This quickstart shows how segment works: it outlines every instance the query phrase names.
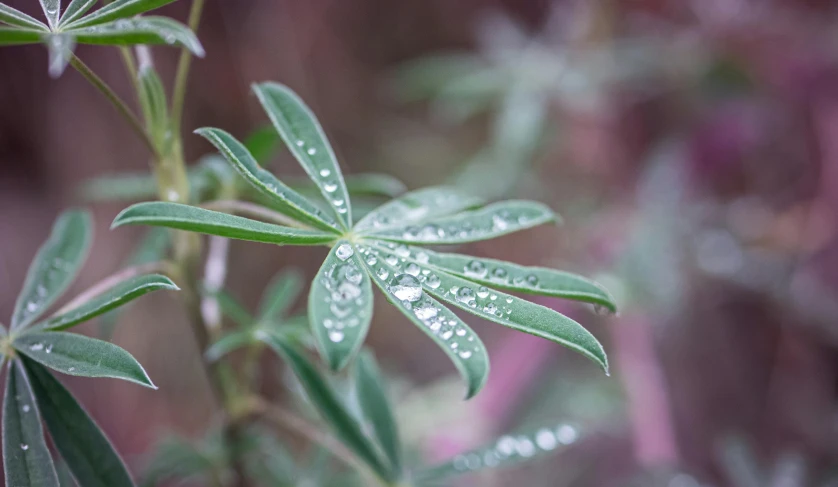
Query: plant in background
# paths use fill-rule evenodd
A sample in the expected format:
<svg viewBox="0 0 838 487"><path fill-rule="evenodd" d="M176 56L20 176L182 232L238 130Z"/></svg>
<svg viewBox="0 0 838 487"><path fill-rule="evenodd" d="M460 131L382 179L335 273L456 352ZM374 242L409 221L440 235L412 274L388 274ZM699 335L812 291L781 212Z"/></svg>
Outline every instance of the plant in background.
<svg viewBox="0 0 838 487"><path fill-rule="evenodd" d="M187 170L181 137L181 116L191 56L204 54L195 36L204 1L193 0L188 27L169 19L140 15L174 0L116 0L85 16L96 0L73 0L62 14L59 0L42 0L47 25L0 3L0 44L44 43L50 51L50 72L57 77L69 63L106 97L148 147L154 174L102 178L86 188L100 198L147 198L155 193L163 201L138 203L119 213L112 226L145 225L170 228L172 233L150 232L125 270L93 287L48 319L29 327L63 290L79 266L89 239L89 218L78 211L64 215L30 271L1 351L11 364L3 417L4 461L8 486L50 486L58 483L36 412L42 415L58 452L79 485L134 485L123 464L103 434L45 367L76 375L121 378L152 386L141 367L127 352L109 343L60 331L109 311L154 288L177 289L170 278L146 272L163 272L176 281L220 412L219 423L198 448L183 442L168 443L168 454L149 471L149 486L168 477L198 477L215 486L289 485L300 479L301 468L261 425L267 422L299 434L358 473L363 485L431 485L448 476L534 457L576 440L576 430L566 424L501 439L490 447L430 468L407 457L385 386L371 352L361 351L373 314L373 282L390 302L446 352L466 382L466 398L476 395L488 378L489 358L481 341L451 308L568 346L608 369L607 357L598 341L577 322L561 314L505 292L552 296L587 302L614 311L613 299L601 286L580 276L555 270L431 250L421 246L454 245L490 239L558 220L545 205L527 201L486 202L446 186L416 190L381 204L381 196L394 197L405 187L390 177L374 174L344 177L318 121L296 94L278 83L261 83L253 88L276 130L260 131L243 143L218 128L198 130L223 156L209 156ZM310 287L307 318L284 318L300 287L300 277L281 272L255 319L223 290L229 238L285 245L325 246L331 249ZM301 387L299 401L314 407L318 418L308 418L262 396L256 378L259 355L266 345L283 359ZM77 43L118 45L140 109L138 117L110 87L72 53ZM277 134L300 163L312 182L287 184L262 167L277 144ZM181 45L181 53L170 97L155 69L148 43ZM347 485L346 471L317 468L320 484ZM313 346L332 373L349 368L351 380L325 373L308 355ZM202 243L195 233L211 234L203 278L200 271ZM238 348L246 348L243 362L229 353ZM228 330L222 322L225 314L238 326ZM275 467L281 457L287 469Z"/></svg>

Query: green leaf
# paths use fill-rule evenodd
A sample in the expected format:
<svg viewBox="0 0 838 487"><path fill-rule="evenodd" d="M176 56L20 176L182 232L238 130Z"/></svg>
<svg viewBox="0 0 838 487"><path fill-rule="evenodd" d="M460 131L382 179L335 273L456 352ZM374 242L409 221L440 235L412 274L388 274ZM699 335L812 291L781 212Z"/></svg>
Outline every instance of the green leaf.
<svg viewBox="0 0 838 487"><path fill-rule="evenodd" d="M358 399L365 418L372 425L372 429L382 450L388 458L394 472L399 476L402 471L402 453L398 430L391 405L383 386L385 382L379 371L373 355L368 351L362 351L355 363L354 372L354 378Z"/></svg>
<svg viewBox="0 0 838 487"><path fill-rule="evenodd" d="M417 244L456 244L487 240L537 226L557 219L556 215L547 207L539 203L524 201L507 201L490 205L478 210L462 213L445 218L429 220L425 223L400 229L380 230L371 233L377 238L397 242Z"/></svg>
<svg viewBox="0 0 838 487"><path fill-rule="evenodd" d="M297 220L314 226L322 230L336 232L338 228L334 220L305 198L287 186L272 174L261 167L247 150L245 146L225 131L212 128L203 128L194 131L212 143L245 180L261 193L267 196L281 211Z"/></svg>
<svg viewBox="0 0 838 487"><path fill-rule="evenodd" d="M224 314L230 318L238 325L241 327L250 327L255 321L253 317L235 297L223 290L219 290L212 293L218 302L219 306Z"/></svg>
<svg viewBox="0 0 838 487"><path fill-rule="evenodd" d="M34 29L43 32L48 32L49 28L46 24L22 12L7 5L0 3L0 23L3 23L14 26Z"/></svg>
<svg viewBox="0 0 838 487"><path fill-rule="evenodd" d="M58 24L60 13L60 0L40 0L41 6L49 25L51 29L55 29Z"/></svg>
<svg viewBox="0 0 838 487"><path fill-rule="evenodd" d="M129 18L142 13L159 8L176 0L117 0L112 2L100 9L76 21L67 21L64 26L68 28L77 28L103 24L118 19L130 20Z"/></svg>
<svg viewBox="0 0 838 487"><path fill-rule="evenodd" d="M35 361L50 368L69 375L89 377L104 377L122 379L156 389L143 368L130 353L113 344L74 333L60 332L36 332L32 331L16 337L12 344L14 348Z"/></svg>
<svg viewBox="0 0 838 487"><path fill-rule="evenodd" d="M5 485L17 487L59 487L57 473L45 442L39 412L31 386L21 363L16 360L10 364L3 407L3 426L2 430L3 450L3 463L5 474Z"/></svg>
<svg viewBox="0 0 838 487"><path fill-rule="evenodd" d="M438 218L462 212L462 211L482 205L483 201L478 198L460 193L453 188L443 186L426 188L410 192L377 208L369 213L355 225L354 229L363 232L400 228L420 223L432 218Z"/></svg>
<svg viewBox="0 0 838 487"><path fill-rule="evenodd" d="M259 321L276 321L281 319L288 311L294 303L302 289L303 285L303 277L301 271L295 268L287 268L278 273L272 280L268 286L263 296L259 306Z"/></svg>
<svg viewBox="0 0 838 487"><path fill-rule="evenodd" d="M254 329L248 328L249 329L236 330L226 334L210 346L204 354L205 359L210 362L214 362L231 352L239 348L255 343L256 339Z"/></svg>
<svg viewBox="0 0 838 487"><path fill-rule="evenodd" d="M11 322L12 330L25 328L42 314L66 289L72 281L85 258L91 241L92 221L90 214L84 211L72 210L63 213L54 224L49 239L42 245L30 266L22 290L17 300Z"/></svg>
<svg viewBox="0 0 838 487"><path fill-rule="evenodd" d="M434 267L474 282L495 288L531 294L563 298L586 302L605 307L612 312L616 312L616 305L613 298L607 290L595 282L575 274L547 268L522 266L504 261L450 253L439 253L411 247L411 252L416 253L423 252L428 258L427 265Z"/></svg>
<svg viewBox="0 0 838 487"><path fill-rule="evenodd" d="M384 196L394 198L404 193L407 189L403 182L390 175L378 173L362 173L349 175L345 176L345 183L350 195Z"/></svg>
<svg viewBox="0 0 838 487"><path fill-rule="evenodd" d="M122 211L114 220L112 228L128 225L150 225L190 231L236 239L283 245L311 245L324 244L332 241L336 238L335 234L312 230L299 229L266 223L192 206L174 203L160 202L147 202L133 205Z"/></svg>
<svg viewBox="0 0 838 487"><path fill-rule="evenodd" d="M272 125L265 125L250 133L245 139L243 143L247 150L259 164L266 164L277 153L280 143L280 139L279 135Z"/></svg>
<svg viewBox="0 0 838 487"><path fill-rule="evenodd" d="M111 201L115 200L128 201L157 197L156 181L152 174L146 173L127 173L99 176L86 181L80 186L80 193L84 199L92 201Z"/></svg>
<svg viewBox="0 0 838 487"><path fill-rule="evenodd" d="M47 37L47 46L49 54L49 65L48 69L49 75L53 78L58 78L64 71L72 58L74 49L76 44L75 39L69 35L61 33L52 34Z"/></svg>
<svg viewBox="0 0 838 487"><path fill-rule="evenodd" d="M133 483L124 463L104 433L72 395L46 368L24 357L23 362L25 366L43 418L54 444L79 484L85 487L133 487Z"/></svg>
<svg viewBox="0 0 838 487"><path fill-rule="evenodd" d="M168 277L154 274L133 277L119 283L76 308L60 315L51 318L34 326L40 330L49 330L54 331L67 329L113 309L117 308L147 293L158 290L180 290Z"/></svg>
<svg viewBox="0 0 838 487"><path fill-rule="evenodd" d="M65 25L71 23L86 13L95 4L97 0L72 0L65 10L58 25L63 27Z"/></svg>
<svg viewBox="0 0 838 487"><path fill-rule="evenodd" d="M0 46L32 44L40 43L44 37L48 35L42 31L12 27L4 27L0 26Z"/></svg>
<svg viewBox="0 0 838 487"><path fill-rule="evenodd" d="M262 334L259 338L276 351L279 356L285 360L305 390L308 398L317 410L320 415L331 427L338 438L375 472L384 479L389 481L394 480L393 472L382 462L369 438L365 436L360 426L339 399L337 394L309 360L303 355L284 337L274 334Z"/></svg>
<svg viewBox="0 0 838 487"><path fill-rule="evenodd" d="M276 83L267 82L252 86L254 91L275 127L292 153L319 188L323 196L334 210L344 229L349 229L352 224L351 204L343 176L333 151L316 117L300 98L286 86Z"/></svg>
<svg viewBox="0 0 838 487"><path fill-rule="evenodd" d="M171 140L167 99L162 82L154 66L149 63L140 67L138 75L139 87L138 92L140 104L147 129L151 135L156 147L162 152L166 152L166 146Z"/></svg>
<svg viewBox="0 0 838 487"><path fill-rule="evenodd" d="M166 437L155 446L155 450L143 473L143 480L140 485L144 487L157 487L169 479L175 479L180 482L193 481L199 485L211 485L214 470L225 462L221 453L220 445L210 444L195 445L185 439L177 437Z"/></svg>
<svg viewBox="0 0 838 487"><path fill-rule="evenodd" d="M204 57L205 52L200 42L194 34L187 26L166 17L149 16L129 19L122 19L107 23L84 27L74 24L70 25L64 32L75 37L79 43L99 45L121 45L154 44L170 45L183 47L192 52L195 56Z"/></svg>
<svg viewBox="0 0 838 487"><path fill-rule="evenodd" d="M311 285L308 302L309 321L321 355L332 370L336 371L342 369L362 345L368 331L373 312L373 296L369 276L363 270L363 266L353 246L347 241L341 240L335 244L319 270Z"/></svg>
<svg viewBox="0 0 838 487"><path fill-rule="evenodd" d="M375 248L370 250L371 254L394 262L399 272L416 272L429 271L422 284L425 291L476 316L501 324L510 328L547 339L577 351L598 363L608 373L607 357L601 345L592 334L575 321L550 309L484 286L477 286L472 282L427 265L429 257L421 248L413 252L405 246L379 243Z"/></svg>
<svg viewBox="0 0 838 487"><path fill-rule="evenodd" d="M563 422L555 426L543 427L524 434L504 435L489 445L458 455L449 461L417 472L416 479L420 482L428 482L446 479L491 468L504 468L547 456L558 452L577 441L579 434L576 428Z"/></svg>
<svg viewBox="0 0 838 487"><path fill-rule="evenodd" d="M399 259L382 253L372 248L363 247L359 249L364 255L363 260L368 272L375 277L374 281L394 305L398 309L434 341L451 360L467 385L466 400L474 397L485 385L489 372L489 358L484 345L476 333L455 314L428 294L422 290L422 279L427 283L431 275L425 276L417 269L411 268L409 273L397 269ZM438 285L431 279L430 286ZM415 269L417 274L413 275Z"/></svg>

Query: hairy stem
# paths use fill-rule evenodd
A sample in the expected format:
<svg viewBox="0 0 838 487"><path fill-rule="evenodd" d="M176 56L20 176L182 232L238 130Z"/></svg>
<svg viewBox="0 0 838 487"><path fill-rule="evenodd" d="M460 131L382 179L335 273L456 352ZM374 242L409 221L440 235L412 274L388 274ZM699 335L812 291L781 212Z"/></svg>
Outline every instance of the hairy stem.
<svg viewBox="0 0 838 487"><path fill-rule="evenodd" d="M172 126L178 130L180 127L182 118L185 94L188 76L192 58L192 54L186 49L182 49L177 68L172 98L171 113ZM204 5L204 0L193 0L192 6L189 15L188 26L196 35Z"/></svg>
<svg viewBox="0 0 838 487"><path fill-rule="evenodd" d="M69 64L97 89L101 92L127 122L134 132L138 135L148 148L152 154L158 157L157 151L152 141L139 120L121 98L96 74L84 63L76 55L72 55Z"/></svg>

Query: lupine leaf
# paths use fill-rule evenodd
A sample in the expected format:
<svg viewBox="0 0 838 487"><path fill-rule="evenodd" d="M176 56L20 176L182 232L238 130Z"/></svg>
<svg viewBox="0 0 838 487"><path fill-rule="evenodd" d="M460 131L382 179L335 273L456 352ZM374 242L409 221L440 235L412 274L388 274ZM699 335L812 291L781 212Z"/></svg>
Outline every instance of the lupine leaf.
<svg viewBox="0 0 838 487"><path fill-rule="evenodd" d="M389 460L394 472L399 475L402 470L402 452L398 429L390 402L383 387L384 380L379 371L373 355L368 351L362 351L355 362L354 373L355 386L359 402L365 418L371 426L379 445Z"/></svg>
<svg viewBox="0 0 838 487"><path fill-rule="evenodd" d="M325 422L329 424L338 438L375 472L386 480L393 480L394 476L392 471L382 462L369 438L365 436L360 426L340 401L337 394L309 360L282 336L274 334L264 334L259 337L276 352L289 366L305 390L307 396Z"/></svg>
<svg viewBox="0 0 838 487"><path fill-rule="evenodd" d="M249 327L254 324L254 318L244 307L238 300L229 293L223 290L219 290L212 293L213 296L217 299L219 306L223 313L231 319L240 327Z"/></svg>
<svg viewBox="0 0 838 487"><path fill-rule="evenodd" d="M280 141L279 135L272 125L267 124L253 131L244 139L243 144L256 161L261 165L266 164L278 152Z"/></svg>
<svg viewBox="0 0 838 487"><path fill-rule="evenodd" d="M64 32L75 37L78 42L83 44L106 45L165 44L174 45L186 48L198 57L203 57L205 52L198 39L187 26L166 17L149 16L128 19L124 18L107 23L83 27L73 24L67 28Z"/></svg>
<svg viewBox="0 0 838 487"><path fill-rule="evenodd" d="M490 205L478 210L462 213L445 218L429 220L425 223L400 229L383 230L371 232L377 238L397 242L417 244L458 244L486 240L537 226L557 219L556 215L547 207L539 203L524 201L507 201Z"/></svg>
<svg viewBox="0 0 838 487"><path fill-rule="evenodd" d="M303 278L301 272L295 268L287 268L276 275L268 286L259 305L259 321L273 321L278 320L287 313L301 292L303 285Z"/></svg>
<svg viewBox="0 0 838 487"><path fill-rule="evenodd" d="M287 186L272 174L261 167L247 150L245 146L229 134L220 129L204 128L194 131L212 143L245 180L260 192L270 198L274 204L281 208L281 212L289 215L298 220L312 225L323 230L337 232L337 225L334 220L305 198Z"/></svg>
<svg viewBox="0 0 838 487"><path fill-rule="evenodd" d="M169 142L170 132L167 98L161 79L153 65L149 64L140 67L138 75L139 87L138 92L140 104L148 131L151 135L156 146L161 153L166 151L165 145Z"/></svg>
<svg viewBox="0 0 838 487"><path fill-rule="evenodd" d="M49 54L49 62L48 71L51 77L58 78L64 72L72 57L76 42L73 36L62 33L57 33L47 36L47 46Z"/></svg>
<svg viewBox="0 0 838 487"><path fill-rule="evenodd" d="M160 275L143 275L133 277L119 283L110 289L96 296L74 309L60 315L56 316L36 325L35 328L55 331L67 329L125 304L143 295L156 290L180 290L168 277Z"/></svg>
<svg viewBox="0 0 838 487"><path fill-rule="evenodd" d="M23 359L41 413L54 444L79 484L85 487L134 487L133 483L125 465L107 437L73 396L47 369L31 360Z"/></svg>
<svg viewBox="0 0 838 487"><path fill-rule="evenodd" d="M346 230L352 226L351 201L339 165L332 149L316 117L297 94L284 85L269 82L254 85L253 89L272 122L290 150L312 180L316 183L325 199L334 210L340 222Z"/></svg>
<svg viewBox="0 0 838 487"><path fill-rule="evenodd" d="M166 227L237 239L284 245L313 245L331 242L336 238L335 234L312 230L307 230L271 224L183 204L163 202L147 202L133 205L122 211L114 220L112 228L128 225L146 225Z"/></svg>
<svg viewBox="0 0 838 487"><path fill-rule="evenodd" d="M72 281L85 258L90 244L92 228L91 214L83 211L71 210L63 213L54 224L49 239L42 245L30 266L21 293L17 299L10 326L14 330L26 327L41 315L66 289Z"/></svg>
<svg viewBox="0 0 838 487"><path fill-rule="evenodd" d="M158 8L175 1L176 0L116 0L102 8L78 20L71 22L68 21L65 27L70 28L77 28L103 24L118 19L128 19L136 15Z"/></svg>
<svg viewBox="0 0 838 487"><path fill-rule="evenodd" d="M377 244L376 249L381 251L379 258L396 259L399 271L429 271L422 284L425 291L472 314L508 327L550 340L577 351L598 363L608 373L607 357L601 345L592 334L575 321L546 307L482 286L477 286L469 281L427 265L428 258L420 248L413 252L405 246L395 246L391 249L389 244Z"/></svg>
<svg viewBox="0 0 838 487"><path fill-rule="evenodd" d="M0 23L3 23L14 26L33 29L44 32L48 32L49 28L46 24L22 12L7 5L0 3Z"/></svg>
<svg viewBox="0 0 838 487"><path fill-rule="evenodd" d="M20 361L15 360L10 364L3 407L2 429L3 451L3 463L5 474L5 485L17 487L59 487L57 473L45 442L38 407L28 378Z"/></svg>
<svg viewBox="0 0 838 487"><path fill-rule="evenodd" d="M312 282L308 302L309 321L321 355L330 368L336 371L342 369L361 346L367 334L372 316L373 306L373 297L370 279L351 244L347 241L341 240L335 244Z"/></svg>
<svg viewBox="0 0 838 487"><path fill-rule="evenodd" d="M51 29L54 29L58 24L60 13L60 0L40 0L41 6L49 25Z"/></svg>
<svg viewBox="0 0 838 487"><path fill-rule="evenodd" d="M492 468L504 468L555 453L577 441L579 435L576 427L563 423L554 426L544 427L524 434L504 435L490 445L461 454L446 462L417 472L416 477L420 483L428 483L482 470Z"/></svg>
<svg viewBox="0 0 838 487"><path fill-rule="evenodd" d="M466 399L473 397L485 385L489 372L489 358L484 345L475 332L450 310L422 290L421 280L427 281L430 275L425 276L416 268L416 276L412 268L410 273L397 270L398 259L379 252L373 248L362 247L363 259L369 273L375 276L373 280L397 308L433 340L446 353L457 369L467 385ZM432 280L429 285L435 285Z"/></svg>
<svg viewBox="0 0 838 487"><path fill-rule="evenodd" d="M151 459L143 471L143 479L140 485L144 487L155 487L164 484L166 480L175 479L180 482L189 481L194 481L200 485L210 485L213 470L225 460L221 458L216 458L215 451L215 445L196 445L184 439L176 437L167 437L158 443Z"/></svg>
<svg viewBox="0 0 838 487"><path fill-rule="evenodd" d="M345 183L350 195L357 195L384 196L394 198L404 193L407 189L404 183L394 177L387 174L377 173L360 173L345 176Z"/></svg>
<svg viewBox="0 0 838 487"><path fill-rule="evenodd" d="M96 0L72 0L63 13L60 20L59 25L63 26L74 21L86 13L96 2Z"/></svg>
<svg viewBox="0 0 838 487"><path fill-rule="evenodd" d="M498 289L514 291L530 294L557 297L586 302L605 307L612 312L616 312L616 305L612 296L601 286L595 282L575 274L547 268L522 266L504 261L450 253L439 253L423 249L411 248L414 253L423 252L429 259L427 264L471 281Z"/></svg>
<svg viewBox="0 0 838 487"><path fill-rule="evenodd" d="M157 197L156 180L151 173L137 173L126 173L97 176L86 181L80 186L79 191L84 199L91 201L130 201Z"/></svg>
<svg viewBox="0 0 838 487"><path fill-rule="evenodd" d="M65 374L88 377L105 377L122 379L156 389L143 368L130 353L113 344L74 333L60 332L33 332L23 333L13 341L14 348L34 361Z"/></svg>
<svg viewBox="0 0 838 487"><path fill-rule="evenodd" d="M426 188L410 192L379 207L368 214L355 225L354 229L362 232L399 228L420 223L432 218L439 218L458 213L482 205L483 201L479 198L457 192L454 188L441 186Z"/></svg>
<svg viewBox="0 0 838 487"><path fill-rule="evenodd" d="M204 356L208 362L215 362L225 355L239 348L257 342L253 328L240 330L235 330L226 334L214 343L205 351Z"/></svg>
<svg viewBox="0 0 838 487"><path fill-rule="evenodd" d="M40 43L44 37L50 35L42 31L27 28L9 27L0 26L0 46L11 45L18 45Z"/></svg>

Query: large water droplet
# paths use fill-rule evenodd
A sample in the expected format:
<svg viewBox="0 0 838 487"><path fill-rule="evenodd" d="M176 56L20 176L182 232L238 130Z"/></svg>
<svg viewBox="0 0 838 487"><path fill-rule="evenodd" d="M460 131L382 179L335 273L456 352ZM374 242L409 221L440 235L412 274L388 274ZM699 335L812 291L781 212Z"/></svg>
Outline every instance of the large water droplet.
<svg viewBox="0 0 838 487"><path fill-rule="evenodd" d="M475 294L473 290L469 287L462 287L456 291L456 298L459 302L471 305L475 300Z"/></svg>
<svg viewBox="0 0 838 487"><path fill-rule="evenodd" d="M354 252L350 244L342 243L336 251L336 256L341 260L345 261L354 254Z"/></svg>
<svg viewBox="0 0 838 487"><path fill-rule="evenodd" d="M537 276L531 274L526 277L526 280L527 284L533 287L537 286L539 281Z"/></svg>
<svg viewBox="0 0 838 487"><path fill-rule="evenodd" d="M484 286L482 286L478 288L477 295L480 299L484 299L489 296L489 289Z"/></svg>
<svg viewBox="0 0 838 487"><path fill-rule="evenodd" d="M438 315L439 310L429 299L418 304L413 307L414 314L420 319L424 321L432 319Z"/></svg>
<svg viewBox="0 0 838 487"><path fill-rule="evenodd" d="M488 303L483 307L483 311L490 314L494 314L496 313L498 308L497 307L494 303Z"/></svg>
<svg viewBox="0 0 838 487"><path fill-rule="evenodd" d="M389 284L388 290L399 300L405 300L412 303L418 301L422 296L423 292L420 284L417 278L409 274L400 274L393 277Z"/></svg>
<svg viewBox="0 0 838 487"><path fill-rule="evenodd" d="M417 264L410 262L405 268L405 272L411 275L416 276L420 273L420 268Z"/></svg>
<svg viewBox="0 0 838 487"><path fill-rule="evenodd" d="M440 279L437 275L433 274L428 276L425 282L426 285L433 289L437 289L440 285L441 283Z"/></svg>
<svg viewBox="0 0 838 487"><path fill-rule="evenodd" d="M377 276L381 279L383 280L388 278L389 276L389 271L383 267L379 267L377 270Z"/></svg>
<svg viewBox="0 0 838 487"><path fill-rule="evenodd" d="M499 267L494 269L493 269L490 276L492 280L500 282L508 282L508 272L504 269Z"/></svg>
<svg viewBox="0 0 838 487"><path fill-rule="evenodd" d="M477 278L481 278L485 277L487 273L487 269L485 265L481 261L473 260L466 264L464 268L464 272L467 276Z"/></svg>

